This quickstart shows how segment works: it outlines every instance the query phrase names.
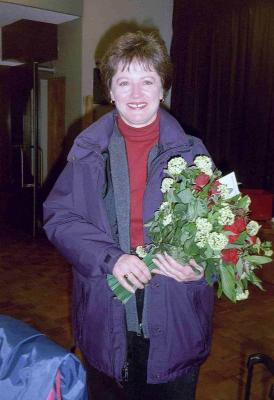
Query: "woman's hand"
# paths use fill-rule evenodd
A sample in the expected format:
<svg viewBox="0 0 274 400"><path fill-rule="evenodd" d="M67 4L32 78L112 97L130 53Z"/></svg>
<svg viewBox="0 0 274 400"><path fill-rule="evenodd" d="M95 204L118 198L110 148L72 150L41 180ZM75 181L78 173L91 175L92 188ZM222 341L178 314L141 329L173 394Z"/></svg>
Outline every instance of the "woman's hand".
<svg viewBox="0 0 274 400"><path fill-rule="evenodd" d="M143 261L142 261L136 256L128 254L123 254L117 261L114 266L112 273L114 276L124 288L133 293L135 292L136 288L143 289L145 284L151 279L151 274L148 268Z"/></svg>
<svg viewBox="0 0 274 400"><path fill-rule="evenodd" d="M184 265L181 264L165 252L164 254L157 254L153 260L154 264L160 269L152 269L152 273L163 275L174 279L179 282L196 281L200 279L204 276L204 269L196 263L194 259L191 259L188 264ZM199 275L194 271L192 267L199 271Z"/></svg>

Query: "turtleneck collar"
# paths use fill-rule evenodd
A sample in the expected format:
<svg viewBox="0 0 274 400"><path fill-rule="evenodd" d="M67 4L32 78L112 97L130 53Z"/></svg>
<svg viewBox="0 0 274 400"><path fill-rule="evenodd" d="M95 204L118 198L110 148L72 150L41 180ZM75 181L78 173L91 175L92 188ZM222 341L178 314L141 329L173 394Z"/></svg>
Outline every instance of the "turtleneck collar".
<svg viewBox="0 0 274 400"><path fill-rule="evenodd" d="M142 142L147 141L156 140L159 136L159 132L160 118L159 111L155 120L147 126L138 128L130 126L118 115L117 118L117 122L119 130L124 138L128 141Z"/></svg>

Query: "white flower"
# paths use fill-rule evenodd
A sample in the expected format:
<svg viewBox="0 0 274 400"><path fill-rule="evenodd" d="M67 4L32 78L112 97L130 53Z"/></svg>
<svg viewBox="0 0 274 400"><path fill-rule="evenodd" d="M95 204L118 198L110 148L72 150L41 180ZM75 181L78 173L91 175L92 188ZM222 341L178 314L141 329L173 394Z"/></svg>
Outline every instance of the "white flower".
<svg viewBox="0 0 274 400"><path fill-rule="evenodd" d="M196 220L196 223L197 231L194 239L198 247L201 248L205 247L207 245L209 234L212 230L212 224L205 218L198 217Z"/></svg>
<svg viewBox="0 0 274 400"><path fill-rule="evenodd" d="M165 226L169 225L172 221L172 214L167 214L163 219L163 225Z"/></svg>
<svg viewBox="0 0 274 400"><path fill-rule="evenodd" d="M161 192L164 193L168 192L174 182L174 179L170 178L164 178L162 182L161 188Z"/></svg>
<svg viewBox="0 0 274 400"><path fill-rule="evenodd" d="M168 209L170 205L169 202L163 202L160 207L160 210L163 211L167 209L167 207Z"/></svg>
<svg viewBox="0 0 274 400"><path fill-rule="evenodd" d="M246 209L249 209L250 203L251 205L251 200L249 196L247 196L246 203Z"/></svg>
<svg viewBox="0 0 274 400"><path fill-rule="evenodd" d="M173 157L168 163L168 170L169 174L174 176L178 175L186 168L187 164L185 160L181 157Z"/></svg>
<svg viewBox="0 0 274 400"><path fill-rule="evenodd" d="M194 164L204 173L210 176L213 174L212 169L212 163L211 159L207 156L197 156L194 161Z"/></svg>
<svg viewBox="0 0 274 400"><path fill-rule="evenodd" d="M224 234L215 232L213 232L209 234L208 241L209 246L215 251L220 251L224 249L228 243L228 239Z"/></svg>
<svg viewBox="0 0 274 400"><path fill-rule="evenodd" d="M246 229L247 233L252 236L256 235L258 232L260 228L260 225L255 221L252 220L247 224Z"/></svg>
<svg viewBox="0 0 274 400"><path fill-rule="evenodd" d="M230 206L225 206L219 210L218 217L218 223L221 225L231 225L234 223L235 217L233 213L229 207Z"/></svg>
<svg viewBox="0 0 274 400"><path fill-rule="evenodd" d="M146 251L145 250L142 246L137 246L135 251L138 256L138 257L143 258L147 255Z"/></svg>
<svg viewBox="0 0 274 400"><path fill-rule="evenodd" d="M205 235L212 231L212 224L205 218L198 217L196 220L197 231L202 234Z"/></svg>
<svg viewBox="0 0 274 400"><path fill-rule="evenodd" d="M200 234L202 233L197 232L195 236L195 237L194 241L195 239L196 244L199 248L203 248L206 247L208 239L208 236L206 235Z"/></svg>
<svg viewBox="0 0 274 400"><path fill-rule="evenodd" d="M251 203L251 200L249 196L248 195L244 196L245 202L245 203L243 207L245 210L249 210L249 207Z"/></svg>
<svg viewBox="0 0 274 400"><path fill-rule="evenodd" d="M218 186L218 192L219 192L222 199L226 199L229 198L230 192L231 191L227 185L223 184L222 184Z"/></svg>
<svg viewBox="0 0 274 400"><path fill-rule="evenodd" d="M249 291L247 290L243 291L241 290L237 290L236 296L236 300L244 300L248 298L249 296Z"/></svg>

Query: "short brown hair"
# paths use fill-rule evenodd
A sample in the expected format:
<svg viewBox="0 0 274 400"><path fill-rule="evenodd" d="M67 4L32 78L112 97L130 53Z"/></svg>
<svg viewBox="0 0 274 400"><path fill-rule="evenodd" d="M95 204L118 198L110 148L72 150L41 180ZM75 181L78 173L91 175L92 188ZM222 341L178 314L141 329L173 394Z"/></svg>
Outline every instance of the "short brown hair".
<svg viewBox="0 0 274 400"><path fill-rule="evenodd" d="M104 85L108 98L111 85L112 79L117 71L119 63L123 63L123 69L129 66L134 59L135 59L149 69L152 67L158 74L161 80L164 92L166 93L170 88L172 80L172 65L164 41L155 33L146 33L139 31L134 33L129 32L121 36L113 42L114 43L110 46L102 59L100 66L101 78Z"/></svg>

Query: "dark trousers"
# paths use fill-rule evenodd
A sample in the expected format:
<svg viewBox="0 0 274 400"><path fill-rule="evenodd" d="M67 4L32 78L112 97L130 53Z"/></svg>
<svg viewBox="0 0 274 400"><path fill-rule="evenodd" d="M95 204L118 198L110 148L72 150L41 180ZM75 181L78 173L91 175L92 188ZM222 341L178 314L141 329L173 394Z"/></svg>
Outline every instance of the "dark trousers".
<svg viewBox="0 0 274 400"><path fill-rule="evenodd" d="M87 379L89 390L89 400L195 400L195 392L199 371L198 367L192 372L178 378L174 381L162 384L146 384L147 374L147 363L149 348L149 340L137 335L133 333L129 333L128 338L128 381L122 382L122 386L118 385L115 380L109 377L88 365L86 365L87 373Z"/></svg>

